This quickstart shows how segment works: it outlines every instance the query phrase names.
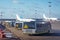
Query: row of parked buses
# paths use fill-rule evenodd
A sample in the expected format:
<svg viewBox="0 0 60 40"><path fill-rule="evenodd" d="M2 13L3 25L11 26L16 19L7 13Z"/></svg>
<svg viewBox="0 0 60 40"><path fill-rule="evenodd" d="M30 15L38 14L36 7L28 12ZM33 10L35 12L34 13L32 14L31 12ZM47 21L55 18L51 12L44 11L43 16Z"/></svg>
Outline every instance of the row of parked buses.
<svg viewBox="0 0 60 40"><path fill-rule="evenodd" d="M23 33L28 34L39 34L46 33L50 33L51 29L51 23L46 21L39 21L35 20L37 21L25 22L16 22L16 26L21 29L22 29Z"/></svg>

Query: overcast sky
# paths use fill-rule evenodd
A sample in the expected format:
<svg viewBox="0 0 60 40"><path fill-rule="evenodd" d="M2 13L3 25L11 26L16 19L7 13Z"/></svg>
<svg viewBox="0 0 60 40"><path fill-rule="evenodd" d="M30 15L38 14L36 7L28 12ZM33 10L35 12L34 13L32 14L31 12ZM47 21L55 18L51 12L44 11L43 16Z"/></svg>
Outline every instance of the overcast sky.
<svg viewBox="0 0 60 40"><path fill-rule="evenodd" d="M44 14L48 17L55 17L60 18L60 0L4 0L0 0L0 15L1 15L2 12L3 18L16 18L16 14L17 14L22 17L25 18L36 18L34 17L38 18L42 18L43 16L42 15ZM52 3L49 4L48 2L50 1ZM51 7L48 6L51 5ZM49 12L49 10L50 10L50 11ZM1 17L2 16L0 16L0 17Z"/></svg>

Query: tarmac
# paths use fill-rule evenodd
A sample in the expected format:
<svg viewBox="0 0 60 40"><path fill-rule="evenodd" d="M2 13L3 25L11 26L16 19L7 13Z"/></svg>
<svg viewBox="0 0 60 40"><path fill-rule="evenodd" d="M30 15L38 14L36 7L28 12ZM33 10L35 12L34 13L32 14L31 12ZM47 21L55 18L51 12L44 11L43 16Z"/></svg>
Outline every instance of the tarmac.
<svg viewBox="0 0 60 40"><path fill-rule="evenodd" d="M52 31L51 29L52 32L48 34L43 34L39 35L41 34L35 35L30 36L22 33L22 30L19 30L14 27L9 27L7 24L6 28L15 35L20 39L23 40L60 40L60 22L53 22L51 23L52 27Z"/></svg>
<svg viewBox="0 0 60 40"><path fill-rule="evenodd" d="M52 27L52 32L55 33L60 33L60 21L55 21L57 22L53 22L51 23Z"/></svg>

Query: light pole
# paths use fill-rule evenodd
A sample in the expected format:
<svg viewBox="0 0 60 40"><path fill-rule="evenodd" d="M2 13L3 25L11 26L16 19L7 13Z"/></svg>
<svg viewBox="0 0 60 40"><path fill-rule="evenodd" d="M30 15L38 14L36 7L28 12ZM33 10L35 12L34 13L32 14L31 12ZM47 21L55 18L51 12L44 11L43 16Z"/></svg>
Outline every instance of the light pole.
<svg viewBox="0 0 60 40"><path fill-rule="evenodd" d="M0 12L0 15L1 19L0 17L1 21L1 25L2 24L2 20L3 12Z"/></svg>
<svg viewBox="0 0 60 40"><path fill-rule="evenodd" d="M35 10L35 18L37 18L37 10Z"/></svg>
<svg viewBox="0 0 60 40"><path fill-rule="evenodd" d="M0 17L1 15L1 20L3 16L3 13L2 11Z"/></svg>
<svg viewBox="0 0 60 40"><path fill-rule="evenodd" d="M49 18L51 15L51 3L53 2L48 2L49 4L49 14L47 15L50 15Z"/></svg>

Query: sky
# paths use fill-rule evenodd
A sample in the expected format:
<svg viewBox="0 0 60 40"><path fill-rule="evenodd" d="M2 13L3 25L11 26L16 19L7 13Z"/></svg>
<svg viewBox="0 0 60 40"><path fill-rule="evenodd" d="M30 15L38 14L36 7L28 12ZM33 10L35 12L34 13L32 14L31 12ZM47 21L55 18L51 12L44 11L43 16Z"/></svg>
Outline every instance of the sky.
<svg viewBox="0 0 60 40"><path fill-rule="evenodd" d="M6 18L7 20L7 18L11 19L12 18L16 18L16 14L20 15L19 16L19 17L26 18L43 18L43 14L44 14L48 17L53 17L60 18L60 0L0 0L0 17L1 19L1 15L2 13L2 18ZM51 7L48 6L51 5ZM52 3L49 3L50 2Z"/></svg>

